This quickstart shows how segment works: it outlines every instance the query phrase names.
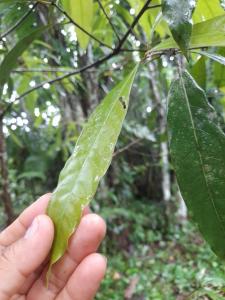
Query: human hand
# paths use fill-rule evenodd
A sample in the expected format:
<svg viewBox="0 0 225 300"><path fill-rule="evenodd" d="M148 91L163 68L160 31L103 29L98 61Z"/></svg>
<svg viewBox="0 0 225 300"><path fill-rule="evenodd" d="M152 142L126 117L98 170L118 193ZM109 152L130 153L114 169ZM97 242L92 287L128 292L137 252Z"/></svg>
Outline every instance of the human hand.
<svg viewBox="0 0 225 300"><path fill-rule="evenodd" d="M25 299L30 300L89 300L93 299L104 276L106 269L106 259L99 254L95 253L105 235L106 229L105 221L97 215L90 213L86 210L78 228L76 232L70 239L68 250L64 255L53 267L49 281L48 288L46 286L46 274L48 266L49 256L49 252L53 241L54 229L52 221L45 213L50 197L50 193L40 198L23 212L13 223L0 234L0 300L21 300Z"/></svg>

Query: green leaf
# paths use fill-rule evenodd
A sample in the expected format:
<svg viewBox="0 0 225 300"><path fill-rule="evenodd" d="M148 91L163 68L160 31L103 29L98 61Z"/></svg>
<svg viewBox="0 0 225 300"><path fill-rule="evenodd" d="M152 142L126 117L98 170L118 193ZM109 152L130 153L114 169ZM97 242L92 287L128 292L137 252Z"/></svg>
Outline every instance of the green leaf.
<svg viewBox="0 0 225 300"><path fill-rule="evenodd" d="M191 70L191 74L194 78L201 88L205 89L206 87L207 78L206 65L205 58L204 57L200 57L196 63L193 66Z"/></svg>
<svg viewBox="0 0 225 300"><path fill-rule="evenodd" d="M215 47L217 46L220 47L224 47L225 45L225 15L220 15L222 16L216 17L207 21L196 24L193 26L193 30L190 42L189 48ZM171 38L166 39L168 40L163 41L151 50L154 51L165 50L173 48L177 48L176 42Z"/></svg>
<svg viewBox="0 0 225 300"><path fill-rule="evenodd" d="M169 93L168 116L168 129L171 155L179 186L183 197L199 228L203 236L210 245L213 251L221 258L225 259L225 204L224 200L225 194L225 135L219 127L214 109L208 104L204 91L198 87L193 78L185 71L179 79L175 80L172 85Z"/></svg>
<svg viewBox="0 0 225 300"><path fill-rule="evenodd" d="M219 0L198 0L197 3L196 9L195 10L193 16L194 23L198 23L215 17L223 14L224 12L223 8L222 8Z"/></svg>
<svg viewBox="0 0 225 300"><path fill-rule="evenodd" d="M196 0L162 0L162 11L171 31L173 37L176 42L185 56L187 57L187 51L189 47L190 40L192 32L192 16L194 9L196 5Z"/></svg>
<svg viewBox="0 0 225 300"><path fill-rule="evenodd" d="M79 224L83 208L88 204L94 195L101 177L105 174L110 164L116 142L122 126L123 121L126 115L130 92L135 75L137 71L137 66L133 71L109 93L91 115L78 140L73 153L67 162L60 174L58 185L54 192L48 208L48 214L54 222L55 228L55 236L52 249L50 266L58 260L64 253L67 247L69 238Z"/></svg>
<svg viewBox="0 0 225 300"><path fill-rule="evenodd" d="M208 297L209 295L210 299L215 300L224 300L224 297L213 291L208 291L207 294Z"/></svg>
<svg viewBox="0 0 225 300"><path fill-rule="evenodd" d="M92 31L94 8L93 0L62 0L62 4L65 10L75 22L89 33L93 32ZM76 32L78 41L80 45L84 50L87 48L89 41L90 37L85 33L78 28L77 27L75 28Z"/></svg>
<svg viewBox="0 0 225 300"><path fill-rule="evenodd" d="M193 52L207 57L223 65L225 65L225 57L221 56L222 55L213 54L203 51L193 51Z"/></svg>
<svg viewBox="0 0 225 300"><path fill-rule="evenodd" d="M20 139L16 136L16 133L12 132L14 131L10 129L12 128L7 127L7 129L8 129L10 133L10 137L13 141L19 148L23 148L23 144Z"/></svg>
<svg viewBox="0 0 225 300"><path fill-rule="evenodd" d="M217 87L222 88L220 87L225 87L225 70L224 66L219 63L215 62L217 63L214 63L214 73L213 71L214 79L215 83ZM225 48L220 48L218 52L218 53L224 57L225 55Z"/></svg>
<svg viewBox="0 0 225 300"><path fill-rule="evenodd" d="M39 28L28 35L18 42L9 52L5 57L2 62L0 66L0 94L1 96L1 91L5 83L8 81L10 73L16 66L18 57L22 55L22 54L36 38L38 38L44 30L45 30L50 26L44 26L40 28Z"/></svg>

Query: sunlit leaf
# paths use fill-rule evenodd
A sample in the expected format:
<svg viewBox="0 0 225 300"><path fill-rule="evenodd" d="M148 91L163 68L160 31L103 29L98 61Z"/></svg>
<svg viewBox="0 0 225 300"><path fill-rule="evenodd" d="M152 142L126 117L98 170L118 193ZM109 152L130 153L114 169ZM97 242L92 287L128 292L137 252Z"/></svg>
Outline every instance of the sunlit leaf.
<svg viewBox="0 0 225 300"><path fill-rule="evenodd" d="M225 45L225 15L220 15L222 16L216 17L207 21L196 24L193 26L193 30L189 48L215 47L217 46L220 47L224 47ZM177 47L176 42L172 39L174 38L168 38L167 40L163 41L151 50L164 50L173 48L177 49Z"/></svg>
<svg viewBox="0 0 225 300"><path fill-rule="evenodd" d="M89 33L92 33L93 20L93 16L94 10L93 0L84 0L86 1L78 0L62 0L62 4L64 8L70 16L75 22ZM77 37L81 47L84 49L86 49L89 42L90 37L85 33L83 31L76 27L75 29L76 31Z"/></svg>
<svg viewBox="0 0 225 300"><path fill-rule="evenodd" d="M68 244L68 239L77 227L80 220L83 208L90 202L96 191L99 182L101 178L105 173L108 168L111 161L114 148L126 114L129 101L129 96L131 88L137 70L137 66L133 71L109 93L93 113L90 117L88 122L84 128L78 140L73 153L67 162L60 174L58 185L53 195L48 208L48 213L55 225L55 235L51 255L51 265L57 261L62 256L66 249Z"/></svg>
<svg viewBox="0 0 225 300"><path fill-rule="evenodd" d="M187 57L187 51L189 47L190 40L192 32L192 14L196 5L196 0L162 0L162 11L165 18L166 19L174 39L186 57Z"/></svg>
<svg viewBox="0 0 225 300"><path fill-rule="evenodd" d="M198 23L215 17L223 14L224 12L223 8L221 7L220 0L198 0L197 3L197 5L195 10L193 16L194 23Z"/></svg>
<svg viewBox="0 0 225 300"><path fill-rule="evenodd" d="M190 211L202 234L213 250L219 257L225 259L225 203L224 199L225 195L225 135L219 127L214 109L210 106L202 89L199 88L193 78L185 71L179 79L175 80L172 85L169 93L168 116L168 129L171 155L179 186L183 197Z"/></svg>

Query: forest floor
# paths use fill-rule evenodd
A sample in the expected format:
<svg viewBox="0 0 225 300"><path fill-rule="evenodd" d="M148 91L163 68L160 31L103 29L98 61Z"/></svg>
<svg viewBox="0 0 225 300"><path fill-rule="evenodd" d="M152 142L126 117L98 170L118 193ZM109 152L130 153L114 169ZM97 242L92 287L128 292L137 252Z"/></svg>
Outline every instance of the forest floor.
<svg viewBox="0 0 225 300"><path fill-rule="evenodd" d="M97 296L97 300L120 300L124 299L139 300L174 300L203 299L220 300L225 299L225 265L220 262L202 239L196 227L188 221L182 223L176 224L176 218L170 218L166 231L162 229L165 225L163 222L162 211L154 206L141 202L135 201L128 207L120 208L100 209L100 212L107 221L108 225L108 233L101 250L108 257L108 269L106 277Z"/></svg>

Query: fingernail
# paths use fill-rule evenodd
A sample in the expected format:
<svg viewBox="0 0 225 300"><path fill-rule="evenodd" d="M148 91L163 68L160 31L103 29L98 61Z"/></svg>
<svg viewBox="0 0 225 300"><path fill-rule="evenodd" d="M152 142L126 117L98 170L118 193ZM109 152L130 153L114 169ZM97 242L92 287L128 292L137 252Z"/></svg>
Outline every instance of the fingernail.
<svg viewBox="0 0 225 300"><path fill-rule="evenodd" d="M39 225L39 221L37 216L33 221L32 223L26 232L25 237L27 239L32 238L38 230Z"/></svg>

